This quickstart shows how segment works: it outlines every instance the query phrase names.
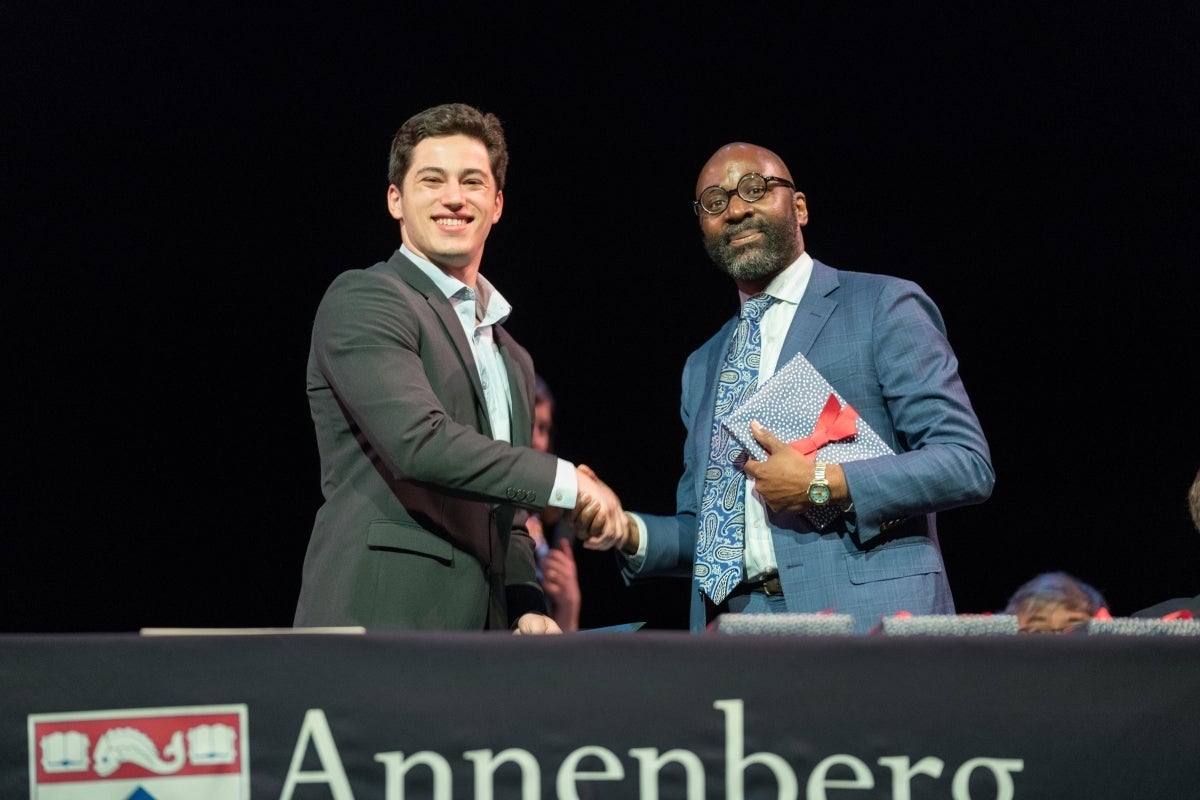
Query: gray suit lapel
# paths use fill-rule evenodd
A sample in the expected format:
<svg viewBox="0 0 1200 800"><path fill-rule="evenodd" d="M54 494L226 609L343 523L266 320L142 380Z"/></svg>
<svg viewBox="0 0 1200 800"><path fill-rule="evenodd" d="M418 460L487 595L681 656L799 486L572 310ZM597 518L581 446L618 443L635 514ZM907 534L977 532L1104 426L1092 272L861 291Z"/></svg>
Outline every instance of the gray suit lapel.
<svg viewBox="0 0 1200 800"><path fill-rule="evenodd" d="M532 401L525 388L532 380L532 375L527 376L522 364L512 355L512 340L502 326L497 325L493 329L497 345L507 372L511 397L510 428L513 445L530 446L533 422Z"/></svg>
<svg viewBox="0 0 1200 800"><path fill-rule="evenodd" d="M429 306L437 317L471 383L477 415L481 425L481 433L491 436L490 422L478 368L460 321L449 301L429 278L414 264L397 250L387 263L395 272L398 278L424 297Z"/></svg>

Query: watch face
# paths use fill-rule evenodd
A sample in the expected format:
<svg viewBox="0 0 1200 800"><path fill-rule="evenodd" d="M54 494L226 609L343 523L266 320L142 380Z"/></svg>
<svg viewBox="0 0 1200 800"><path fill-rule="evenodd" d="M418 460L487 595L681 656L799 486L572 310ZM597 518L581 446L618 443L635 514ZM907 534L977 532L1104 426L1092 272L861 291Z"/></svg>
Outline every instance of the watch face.
<svg viewBox="0 0 1200 800"><path fill-rule="evenodd" d="M810 486L808 492L809 498L814 504L822 505L829 502L831 496L831 492L828 484L819 484L815 483Z"/></svg>

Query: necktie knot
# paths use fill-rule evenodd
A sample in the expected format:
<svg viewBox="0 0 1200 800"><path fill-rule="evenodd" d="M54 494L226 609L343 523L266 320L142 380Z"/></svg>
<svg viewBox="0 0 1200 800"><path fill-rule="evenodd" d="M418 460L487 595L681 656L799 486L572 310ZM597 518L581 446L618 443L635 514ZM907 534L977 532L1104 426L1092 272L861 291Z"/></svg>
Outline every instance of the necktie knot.
<svg viewBox="0 0 1200 800"><path fill-rule="evenodd" d="M765 293L761 293L748 298L743 305L741 311L741 318L754 323L758 322L769 306L777 299Z"/></svg>

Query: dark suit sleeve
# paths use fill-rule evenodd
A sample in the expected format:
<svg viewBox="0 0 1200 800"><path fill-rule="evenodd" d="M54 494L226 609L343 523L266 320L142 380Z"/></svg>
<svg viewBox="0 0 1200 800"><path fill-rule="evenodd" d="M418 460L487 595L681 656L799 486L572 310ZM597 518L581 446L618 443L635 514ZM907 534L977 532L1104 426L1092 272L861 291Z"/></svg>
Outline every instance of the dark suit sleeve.
<svg viewBox="0 0 1200 800"><path fill-rule="evenodd" d="M379 469L397 480L419 482L463 498L540 508L546 504L554 480L557 462L554 456L495 440L480 431L482 406L473 388L468 370L475 367L454 343L453 335L426 298L390 274L372 270L352 270L337 277L320 303L314 325L314 356L319 370L337 398L342 412L352 421L359 446L366 446Z"/></svg>
<svg viewBox="0 0 1200 800"><path fill-rule="evenodd" d="M531 612L549 614L543 590L536 577L536 545L524 525L529 513L521 509L515 514L513 527L509 541L506 564L506 595L510 624L515 625L521 615Z"/></svg>

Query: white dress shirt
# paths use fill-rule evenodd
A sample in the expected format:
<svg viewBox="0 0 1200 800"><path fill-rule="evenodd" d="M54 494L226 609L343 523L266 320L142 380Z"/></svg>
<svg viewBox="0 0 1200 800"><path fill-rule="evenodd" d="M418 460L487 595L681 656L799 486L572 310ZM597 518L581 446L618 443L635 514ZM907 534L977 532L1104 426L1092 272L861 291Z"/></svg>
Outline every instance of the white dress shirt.
<svg viewBox="0 0 1200 800"><path fill-rule="evenodd" d="M760 324L761 338L761 359L757 386L762 386L776 371L781 350L799 302L807 287L812 270L812 258L803 252L798 259L769 283L764 292L778 299L765 312ZM746 478L744 578L752 580L764 574L775 572L777 567L769 526L766 519L766 505L755 491L753 478ZM750 296L739 292L742 304Z"/></svg>

